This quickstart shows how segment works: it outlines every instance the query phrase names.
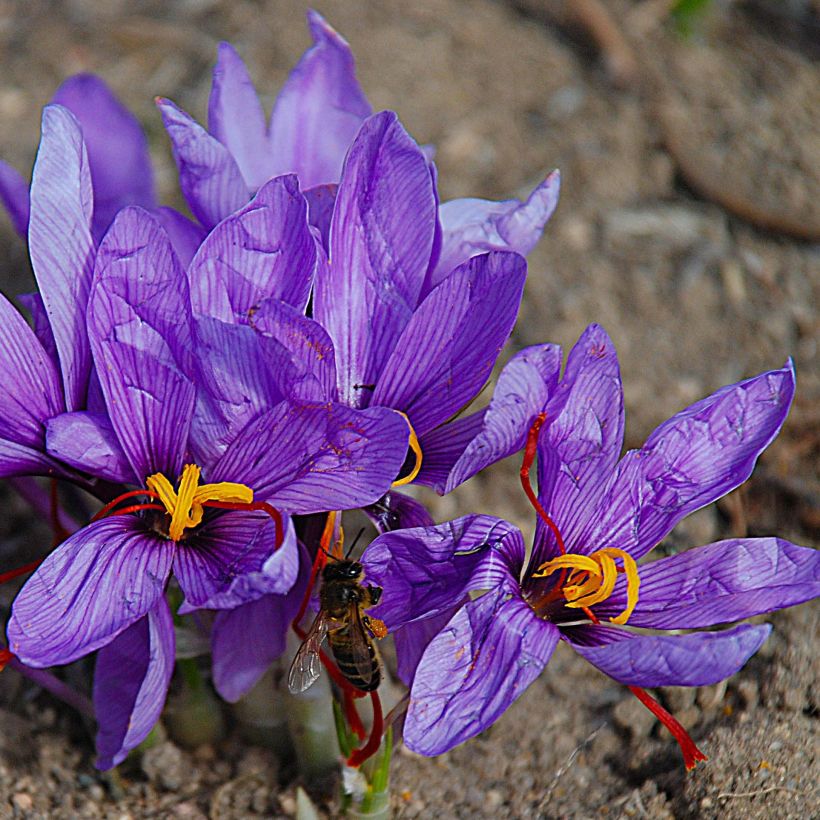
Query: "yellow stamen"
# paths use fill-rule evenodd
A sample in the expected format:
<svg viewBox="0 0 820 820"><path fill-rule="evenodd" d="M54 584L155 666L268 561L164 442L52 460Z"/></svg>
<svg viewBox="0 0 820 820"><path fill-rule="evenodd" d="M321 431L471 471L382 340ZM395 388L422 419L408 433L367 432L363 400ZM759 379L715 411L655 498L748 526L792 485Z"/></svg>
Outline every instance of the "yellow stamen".
<svg viewBox="0 0 820 820"><path fill-rule="evenodd" d="M408 445L415 455L415 465L408 475L393 482L392 487L397 487L411 483L416 478L420 471L422 464L423 454L415 431L407 415L397 410L404 418L409 428L409 438Z"/></svg>
<svg viewBox="0 0 820 820"><path fill-rule="evenodd" d="M179 489L175 491L169 480L160 472L147 478L146 487L156 493L171 518L168 535L171 540L180 541L186 529L197 526L203 519L205 502L212 501L247 504L253 501L253 490L242 484L231 482L199 485L201 471L198 466L189 464L184 467L179 483Z"/></svg>
<svg viewBox="0 0 820 820"><path fill-rule="evenodd" d="M638 603L640 580L636 562L627 552L617 548L609 547L598 550L590 555L567 554L559 556L541 565L532 577L539 578L546 577L559 570L571 570L561 589L569 608L586 609L609 598L614 590L618 574L625 574L627 581L627 607L622 613L609 619L613 623L622 625L626 623ZM624 564L622 569L617 568L615 561L620 558Z"/></svg>

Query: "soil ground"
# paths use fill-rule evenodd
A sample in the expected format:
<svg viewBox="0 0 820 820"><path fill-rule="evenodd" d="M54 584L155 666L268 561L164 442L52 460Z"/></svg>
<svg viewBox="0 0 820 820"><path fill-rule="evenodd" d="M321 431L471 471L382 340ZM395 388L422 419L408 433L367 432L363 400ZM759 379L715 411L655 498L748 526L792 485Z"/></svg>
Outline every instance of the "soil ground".
<svg viewBox="0 0 820 820"><path fill-rule="evenodd" d="M686 39L674 32L665 0L580 2L569 0L445 0L346 2L316 4L354 48L361 81L375 108L395 108L418 141L436 145L442 196L521 197L551 168L561 168L564 189L558 211L531 259L526 298L509 352L545 340L570 346L587 323L597 320L610 332L620 353L627 403L627 446L637 446L659 421L712 390L795 357L799 392L789 420L744 489L685 521L662 547L678 550L734 534L775 534L816 547L820 539L820 373L817 350L820 279L820 10L817 2L715 2ZM727 685L659 694L711 759L686 776L674 744L627 693L561 646L544 674L489 732L436 760L398 751L393 772L396 817L532 818L639 817L804 818L818 815L818 607L810 604L771 618L775 630L761 652ZM174 205L174 169L152 97L166 95L203 120L216 44L227 38L245 58L267 107L308 40L302 3L204 0L0 2L0 155L20 169L29 169L36 149L40 111L64 76L87 69L103 76L149 130L163 200ZM225 742L188 751L166 739L115 778L96 773L88 726L9 669L0 678L0 817L219 818L295 815L295 784L272 752L243 742L234 723ZM532 518L516 481L517 464L507 461L443 499L427 497L440 521L472 510L512 518L526 531ZM50 535L15 496L3 491L1 561L13 565ZM0 216L0 289L14 295L33 287L23 247ZM323 813L336 814L333 797L319 800ZM604 21L587 16L600 5L608 14Z"/></svg>

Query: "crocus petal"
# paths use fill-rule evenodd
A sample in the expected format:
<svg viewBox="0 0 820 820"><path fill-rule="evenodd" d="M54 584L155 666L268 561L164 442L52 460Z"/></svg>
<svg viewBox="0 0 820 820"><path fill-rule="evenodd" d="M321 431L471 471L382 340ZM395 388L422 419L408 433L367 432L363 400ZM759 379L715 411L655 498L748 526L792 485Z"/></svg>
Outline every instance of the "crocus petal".
<svg viewBox="0 0 820 820"><path fill-rule="evenodd" d="M432 617L419 621L409 622L391 633L395 644L397 663L397 673L399 677L406 686L410 687L419 663L428 645L442 630L459 609L455 606L444 610Z"/></svg>
<svg viewBox="0 0 820 820"><path fill-rule="evenodd" d="M247 321L249 311L266 298L280 299L302 310L306 307L316 265L316 244L307 220L307 204L299 189L296 176L277 177L264 185L252 201L217 225L203 242L189 268L192 304L195 312L228 322Z"/></svg>
<svg viewBox="0 0 820 820"><path fill-rule="evenodd" d="M450 271L471 257L492 250L510 250L527 257L541 237L544 227L556 208L560 189L560 173L554 170L531 193L526 201L512 200L497 202L479 199L458 199L443 204L439 210L442 232L442 247L437 265L430 282L430 288L434 287L446 277Z"/></svg>
<svg viewBox="0 0 820 820"><path fill-rule="evenodd" d="M0 367L4 376L0 382L0 435L8 440L42 450L44 445L44 421L63 410L62 394L59 378L52 361L24 319L4 296L0 293Z"/></svg>
<svg viewBox="0 0 820 820"><path fill-rule="evenodd" d="M138 120L124 107L100 78L90 74L79 74L66 80L56 92L52 101L69 109L79 123L87 150L94 193L93 231L96 238L100 238L121 208L132 204L151 209L155 204L154 185L147 140Z"/></svg>
<svg viewBox="0 0 820 820"><path fill-rule="evenodd" d="M275 524L267 513L255 511L232 511L217 515L198 528L194 536L179 543L174 562L174 573L186 597L180 612L184 614L198 608L227 609L258 598L265 593L284 594L294 585L298 566L298 549L291 522L285 521L289 531L285 544L278 545ZM276 551L274 564L268 564Z"/></svg>
<svg viewBox="0 0 820 820"><path fill-rule="evenodd" d="M383 495L401 468L407 449L407 426L402 416L384 408L355 411L338 404L311 405L283 403L256 418L241 432L209 475L211 481L239 481L253 488L258 499L267 500L280 510L300 514L356 508L375 501Z"/></svg>
<svg viewBox="0 0 820 820"><path fill-rule="evenodd" d="M33 448L5 438L0 437L0 478L28 475L41 475L55 477L67 475L64 467L44 453L41 448Z"/></svg>
<svg viewBox="0 0 820 820"><path fill-rule="evenodd" d="M267 595L231 610L216 613L211 637L214 685L221 697L229 702L236 702L252 688L274 660L284 654L288 630L298 611L307 586L309 561L304 553L301 557L303 571L298 574L298 581L286 595Z"/></svg>
<svg viewBox="0 0 820 820"><path fill-rule="evenodd" d="M462 416L435 429L419 437L419 443L423 456L421 468L413 483L433 487L442 495L452 470L470 444L481 432L487 407L475 413Z"/></svg>
<svg viewBox="0 0 820 820"><path fill-rule="evenodd" d="M165 231L149 213L135 207L121 210L99 248L89 315L89 329L96 365L111 422L140 483L157 471L176 478L180 470L187 446L187 436L194 410L195 388L187 374L192 372L192 323L186 278Z"/></svg>
<svg viewBox="0 0 820 820"><path fill-rule="evenodd" d="M117 765L147 737L161 715L174 667L175 642L172 616L164 598L160 598L148 614L129 627L99 651L95 668L93 698L99 726L96 741L98 756L95 765L103 771Z"/></svg>
<svg viewBox="0 0 820 820"><path fill-rule="evenodd" d="M627 550L637 559L649 551L686 515L714 501L734 489L748 478L759 455L776 435L787 415L794 391L794 371L789 362L785 367L724 388L679 413L657 428L641 450L628 453L621 461L594 511L577 537L578 551L588 552L603 546L615 546Z"/></svg>
<svg viewBox="0 0 820 820"><path fill-rule="evenodd" d="M221 42L218 48L218 58L213 70L213 77L208 110L208 124L211 134L226 147L236 162L249 189L254 191L261 187L273 174L265 117L255 89L243 61L229 43Z"/></svg>
<svg viewBox="0 0 820 820"><path fill-rule="evenodd" d="M82 411L57 415L46 422L46 449L50 455L81 471L99 478L119 483L128 483L134 480L133 470L122 448L109 418L105 414Z"/></svg>
<svg viewBox="0 0 820 820"><path fill-rule="evenodd" d="M318 231L325 251L329 253L329 241L330 227L338 188L338 184L324 184L305 190L303 194L308 203L310 224Z"/></svg>
<svg viewBox="0 0 820 820"><path fill-rule="evenodd" d="M624 434L624 403L617 354L610 338L600 326L593 324L586 329L570 352L562 379L546 407L547 416L538 441L538 497L545 509L549 511L567 544L575 544L578 533L587 523L601 496L621 454ZM536 541L539 545L552 537L539 518ZM546 555L554 556L557 548L550 541Z"/></svg>
<svg viewBox="0 0 820 820"><path fill-rule="evenodd" d="M443 494L448 493L485 467L522 449L525 444L529 428L536 416L547 406L547 402L557 386L562 354L560 346L545 344L527 348L515 355L501 372L489 406L480 419L480 426L453 463L445 481L437 485L436 489ZM445 425L430 435L444 437L450 425ZM422 439L422 449L427 460L427 452Z"/></svg>
<svg viewBox="0 0 820 820"><path fill-rule="evenodd" d="M403 737L408 749L424 755L441 754L487 728L513 703L543 670L557 645L559 633L555 625L537 618L529 606L519 598L497 591L467 603L429 644L416 670L411 690Z"/></svg>
<svg viewBox="0 0 820 820"><path fill-rule="evenodd" d="M576 651L607 675L625 685L644 687L673 686L700 686L714 684L737 672L762 645L771 631L771 625L741 625L728 630L717 632L701 632L682 635L634 635L617 629L620 640L611 640L611 635L600 636L601 631L612 633L616 628L600 626L576 627L562 630Z"/></svg>
<svg viewBox="0 0 820 820"><path fill-rule="evenodd" d="M300 311L279 300L270 299L263 302L251 318L251 327L264 336L276 340L288 356L271 365L271 377L275 378L281 392L288 397L304 401L333 401L337 400L336 377L333 344L325 329L317 322L304 316Z"/></svg>
<svg viewBox="0 0 820 820"><path fill-rule="evenodd" d="M250 192L235 161L228 150L187 114L167 99L158 98L157 103L166 129L172 144L172 148L179 172L180 187L193 213L206 229L212 229L219 221L246 204L250 196Z"/></svg>
<svg viewBox="0 0 820 820"><path fill-rule="evenodd" d="M86 325L86 312L93 268L95 247L91 234L93 203L91 173L80 127L70 112L61 106L49 105L43 111L41 141L33 172L31 191L31 210L28 236L32 266L49 318L60 358L67 410L84 409L91 361Z"/></svg>
<svg viewBox="0 0 820 820"><path fill-rule="evenodd" d="M39 292L35 292L17 295L17 301L30 313L32 327L36 336L43 348L57 368L59 368L59 358L53 334L45 305Z"/></svg>
<svg viewBox="0 0 820 820"><path fill-rule="evenodd" d="M434 522L422 503L402 493L392 490L377 501L363 509L380 533L406 528L434 526Z"/></svg>
<svg viewBox="0 0 820 820"><path fill-rule="evenodd" d="M11 650L27 665L42 667L66 664L103 646L153 608L162 596L173 558L173 542L149 533L142 521L131 514L98 520L79 530L52 552L24 585L14 602L7 630Z"/></svg>
<svg viewBox="0 0 820 820"><path fill-rule="evenodd" d="M431 251L435 224L435 200L425 158L392 112L383 112L366 121L348 154L339 188L330 233L330 267L317 273L313 315L327 329L334 343L340 394L345 403L359 407L367 405L370 394L367 386L376 382L384 364L417 305Z"/></svg>
<svg viewBox="0 0 820 820"><path fill-rule="evenodd" d="M169 237L182 267L187 269L206 234L205 230L199 225L172 208L163 206L150 211L162 225Z"/></svg>
<svg viewBox="0 0 820 820"><path fill-rule="evenodd" d="M26 237L28 227L29 211L29 187L24 178L13 168L4 162L0 160L0 199L7 211L13 227L22 237Z"/></svg>
<svg viewBox="0 0 820 820"><path fill-rule="evenodd" d="M339 180L345 154L362 123L371 113L371 109L356 79L354 58L346 41L315 11L308 11L308 22L314 44L302 57L291 73L276 101L270 124L270 143L276 173L297 172L304 189Z"/></svg>
<svg viewBox="0 0 820 820"><path fill-rule="evenodd" d="M413 621L429 618L460 603L471 590L483 590L498 586L510 593L518 592L518 579L525 550L522 535L511 523L490 516L471 515L433 527L412 528L382 534L369 545L361 559L367 579L386 590L379 605L372 610L372 614L383 621L391 631Z"/></svg>
<svg viewBox="0 0 820 820"><path fill-rule="evenodd" d="M519 309L526 273L526 261L517 254L496 252L471 259L453 273L429 295L415 312L400 337L377 382L371 404L392 407L407 413L418 435L423 435L445 421L475 397L489 377L496 359L510 333Z"/></svg>
<svg viewBox="0 0 820 820"><path fill-rule="evenodd" d="M663 558L640 567L640 587L638 605L628 621L629 625L663 629L696 628L731 622L801 603L820 595L820 551L794 545L782 539L771 537L726 540ZM603 620L616 615L626 607L625 592L617 589L606 602L595 607L595 613Z"/></svg>

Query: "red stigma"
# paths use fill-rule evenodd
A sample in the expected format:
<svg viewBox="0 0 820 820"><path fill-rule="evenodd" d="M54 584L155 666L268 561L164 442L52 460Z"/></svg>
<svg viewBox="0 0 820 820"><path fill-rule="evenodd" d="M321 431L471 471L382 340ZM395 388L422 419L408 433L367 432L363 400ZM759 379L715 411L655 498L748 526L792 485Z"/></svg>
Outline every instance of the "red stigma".
<svg viewBox="0 0 820 820"><path fill-rule="evenodd" d="M0 648L0 672L2 672L7 664L13 659L13 655L7 648L3 647L4 648Z"/></svg>
<svg viewBox="0 0 820 820"><path fill-rule="evenodd" d="M361 748L353 751L347 760L347 765L351 767L358 767L377 752L380 746L384 728L384 723L382 709L380 699L377 691L372 691L370 694L373 711L373 724L368 742Z"/></svg>

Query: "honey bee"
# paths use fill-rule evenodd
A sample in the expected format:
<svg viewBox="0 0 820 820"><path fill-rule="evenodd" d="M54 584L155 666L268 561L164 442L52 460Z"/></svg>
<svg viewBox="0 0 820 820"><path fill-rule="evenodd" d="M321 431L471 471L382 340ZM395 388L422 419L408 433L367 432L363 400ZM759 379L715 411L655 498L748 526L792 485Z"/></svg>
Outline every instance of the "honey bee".
<svg viewBox="0 0 820 820"><path fill-rule="evenodd" d="M382 594L382 588L362 585L364 571L362 565L355 561L345 559L329 562L322 571L322 583L319 595L320 609L296 655L290 668L288 679L289 691L299 693L309 688L320 675L321 665L319 652L323 641L327 638L339 671L352 685L363 691L373 691L379 686L381 678L380 663L372 635L382 636L377 622L369 618L363 611L377 604Z"/></svg>

